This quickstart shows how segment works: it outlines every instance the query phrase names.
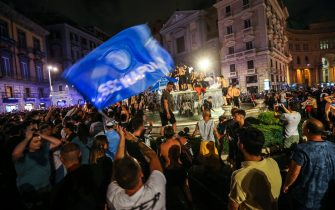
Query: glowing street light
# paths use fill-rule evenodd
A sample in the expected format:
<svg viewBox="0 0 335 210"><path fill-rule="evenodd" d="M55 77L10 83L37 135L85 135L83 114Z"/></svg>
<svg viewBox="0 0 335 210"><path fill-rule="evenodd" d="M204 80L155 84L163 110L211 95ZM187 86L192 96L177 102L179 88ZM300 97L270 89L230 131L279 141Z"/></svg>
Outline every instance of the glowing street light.
<svg viewBox="0 0 335 210"><path fill-rule="evenodd" d="M50 65L47 67L48 71L49 80L50 90L50 95L52 90L53 92L53 89L51 81L51 71L56 72L58 71L58 68Z"/></svg>
<svg viewBox="0 0 335 210"><path fill-rule="evenodd" d="M198 65L200 70L205 71L206 71L210 68L211 64L209 59L207 58L203 58L199 60Z"/></svg>

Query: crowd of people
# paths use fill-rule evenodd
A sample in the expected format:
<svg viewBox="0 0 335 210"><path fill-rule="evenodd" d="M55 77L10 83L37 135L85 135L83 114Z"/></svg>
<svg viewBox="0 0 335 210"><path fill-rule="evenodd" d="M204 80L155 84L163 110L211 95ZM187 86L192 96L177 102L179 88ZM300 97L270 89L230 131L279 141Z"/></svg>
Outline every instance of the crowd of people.
<svg viewBox="0 0 335 210"><path fill-rule="evenodd" d="M218 77L211 76L207 76L203 71L196 71L192 68L188 67L184 65L185 66L177 66L174 72L170 76L177 79L179 83L175 86L177 91L184 91L188 90L197 91L198 99L201 103L203 101L207 88L211 87L221 88L223 96L223 105L232 105L240 107L240 103L241 99L240 98L241 92L234 82L229 87L227 80L222 75ZM254 99L253 97L250 99Z"/></svg>
<svg viewBox="0 0 335 210"><path fill-rule="evenodd" d="M173 83L168 84L161 97L159 110L162 126L158 139L148 138L151 129L145 115L145 97L141 95L131 98L127 104L120 102L100 112L88 104L81 106L60 109L53 107L46 111L34 111L26 113L3 114L0 119L1 133L0 157L1 165L0 171L2 207L6 209L72 209L130 209L134 210L159 209L286 209L332 209L332 200L335 188L335 146L332 142L335 135L334 122L335 92L329 89L311 89L304 91L275 91L264 94L267 105L283 123L283 151L287 160L283 166L279 166L274 157L264 157L262 151L265 141L264 133L249 124L246 111L239 108L240 91L234 84L228 87L223 78L221 86L225 103L235 105L231 111L231 118L221 116L218 122L211 118L211 107L202 106L202 119L198 121L193 132L187 127L177 132L177 123L174 113L174 102L171 94ZM229 143L228 158L226 163L221 158L225 142Z"/></svg>

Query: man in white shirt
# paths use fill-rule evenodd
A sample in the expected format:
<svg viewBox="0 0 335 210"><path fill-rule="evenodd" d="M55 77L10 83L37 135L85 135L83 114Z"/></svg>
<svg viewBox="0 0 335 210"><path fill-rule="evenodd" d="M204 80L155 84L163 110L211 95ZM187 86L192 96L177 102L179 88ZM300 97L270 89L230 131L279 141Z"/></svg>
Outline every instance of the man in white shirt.
<svg viewBox="0 0 335 210"><path fill-rule="evenodd" d="M284 104L281 104L281 105L285 112L281 115L280 120L284 122L285 127L284 142L284 148L287 149L291 148L292 145L295 144L299 143L299 137L298 126L300 122L301 118L301 116L299 112L297 112L298 108L299 108L297 103L293 101L291 103L290 101L287 109Z"/></svg>
<svg viewBox="0 0 335 210"><path fill-rule="evenodd" d="M107 193L107 202L110 209L115 210L154 210L166 210L165 199L165 190L166 180L162 172L163 170L158 157L157 157L156 153L149 148L142 142L138 142L139 147L144 154L150 161L150 167L151 173L147 181L143 184L143 175L140 164L132 157L125 155L125 132L117 125L117 130L120 136L120 141L115 158L115 167L114 176L115 180L109 185Z"/></svg>
<svg viewBox="0 0 335 210"><path fill-rule="evenodd" d="M197 123L196 128L193 134L194 137L196 134L200 134L202 138L202 140L211 141L215 141L215 139L214 135L218 134L217 133L216 125L214 122L214 120L210 119L210 112L208 111L204 111L203 114L203 120L201 120Z"/></svg>
<svg viewBox="0 0 335 210"><path fill-rule="evenodd" d="M203 120L201 120L197 123L195 131L194 131L192 136L194 136L199 133L202 139L202 140L200 144L200 149L199 153L201 157L202 156L206 155L210 152L207 147L207 143L211 141L214 142L215 142L215 135L217 138L219 134L218 134L216 125L212 119L210 119L210 112L208 111L204 111L203 114ZM217 154L218 156L218 152L215 146L215 154Z"/></svg>

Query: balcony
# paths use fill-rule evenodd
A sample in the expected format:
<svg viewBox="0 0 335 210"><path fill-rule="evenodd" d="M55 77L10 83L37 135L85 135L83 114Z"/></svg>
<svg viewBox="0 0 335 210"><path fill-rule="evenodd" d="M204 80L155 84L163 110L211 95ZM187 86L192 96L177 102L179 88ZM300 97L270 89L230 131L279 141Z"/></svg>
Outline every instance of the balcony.
<svg viewBox="0 0 335 210"><path fill-rule="evenodd" d="M231 17L232 16L232 12L226 12L225 15L225 17Z"/></svg>
<svg viewBox="0 0 335 210"><path fill-rule="evenodd" d="M235 57L235 54L228 54L230 55L226 55L225 58L226 59L231 59Z"/></svg>
<svg viewBox="0 0 335 210"><path fill-rule="evenodd" d="M14 46L15 46L16 43L14 39L12 39L7 36L0 36L0 47L8 48Z"/></svg>
<svg viewBox="0 0 335 210"><path fill-rule="evenodd" d="M27 99L30 98L37 98L40 96L36 93L32 93L28 94L23 94L23 98Z"/></svg>
<svg viewBox="0 0 335 210"><path fill-rule="evenodd" d="M18 53L20 55L28 55L30 51L29 50L26 46L17 45Z"/></svg>
<svg viewBox="0 0 335 210"><path fill-rule="evenodd" d="M244 10L250 8L250 4L245 4L247 5L243 5L242 9Z"/></svg>
<svg viewBox="0 0 335 210"><path fill-rule="evenodd" d="M58 97L62 96L67 95L69 94L69 90L67 89L68 90L56 91L52 91L51 93L52 97Z"/></svg>
<svg viewBox="0 0 335 210"><path fill-rule="evenodd" d="M230 72L230 76L232 77L236 77L237 76L237 72Z"/></svg>
<svg viewBox="0 0 335 210"><path fill-rule="evenodd" d="M44 58L46 56L45 52L44 52L39 49L33 49L33 53L35 56L36 57L40 59Z"/></svg>
<svg viewBox="0 0 335 210"><path fill-rule="evenodd" d="M255 54L256 52L255 48L251 49L250 49L243 52L244 56L245 55Z"/></svg>
<svg viewBox="0 0 335 210"><path fill-rule="evenodd" d="M80 43L78 42L80 41L71 40L71 44L72 46L81 47Z"/></svg>
<svg viewBox="0 0 335 210"><path fill-rule="evenodd" d="M256 50L254 47L253 49L237 52L233 54L229 54L225 56L225 59L228 60L232 61L236 59L240 59L245 57L246 56L254 56L256 52Z"/></svg>
<svg viewBox="0 0 335 210"><path fill-rule="evenodd" d="M4 98L22 98L22 93L17 93L7 94L6 92L2 92L0 93L3 99Z"/></svg>
<svg viewBox="0 0 335 210"><path fill-rule="evenodd" d="M242 32L245 34L243 35L249 34L253 34L253 28L251 25L251 27L243 29Z"/></svg>
<svg viewBox="0 0 335 210"><path fill-rule="evenodd" d="M242 57L243 56L243 52L239 52L238 54L237 52L235 56L238 57Z"/></svg>
<svg viewBox="0 0 335 210"><path fill-rule="evenodd" d="M226 34L225 36L225 40L226 42L235 40L235 36L234 33L230 33L232 34Z"/></svg>
<svg viewBox="0 0 335 210"><path fill-rule="evenodd" d="M253 69L249 69L247 70L247 74L256 74L256 69L255 68Z"/></svg>

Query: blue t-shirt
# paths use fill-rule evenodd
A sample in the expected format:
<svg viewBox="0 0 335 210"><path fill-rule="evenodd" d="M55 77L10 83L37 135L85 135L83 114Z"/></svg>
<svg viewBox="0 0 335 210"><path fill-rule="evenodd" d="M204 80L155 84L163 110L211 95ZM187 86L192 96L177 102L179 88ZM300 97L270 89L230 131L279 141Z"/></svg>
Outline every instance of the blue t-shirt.
<svg viewBox="0 0 335 210"><path fill-rule="evenodd" d="M17 185L20 192L28 192L37 191L43 189L47 189L50 185L49 179L51 174L51 169L49 159L49 147L50 143L43 140L41 147L38 151L34 152L25 151L24 156L19 159L15 162L15 167L17 174Z"/></svg>
<svg viewBox="0 0 335 210"><path fill-rule="evenodd" d="M113 160L115 155L120 141L120 137L118 133L114 130L110 131L106 131L106 133L105 134L108 140L109 146L108 150L106 152L106 156L112 159Z"/></svg>
<svg viewBox="0 0 335 210"><path fill-rule="evenodd" d="M335 144L328 141L318 142L313 141L309 141L298 145L292 156L292 158L298 165L302 166L301 171L296 182L296 185L293 187L292 194L295 200L301 205L305 206L306 208L317 209L321 208L321 203L328 189L329 183L335 180Z"/></svg>

